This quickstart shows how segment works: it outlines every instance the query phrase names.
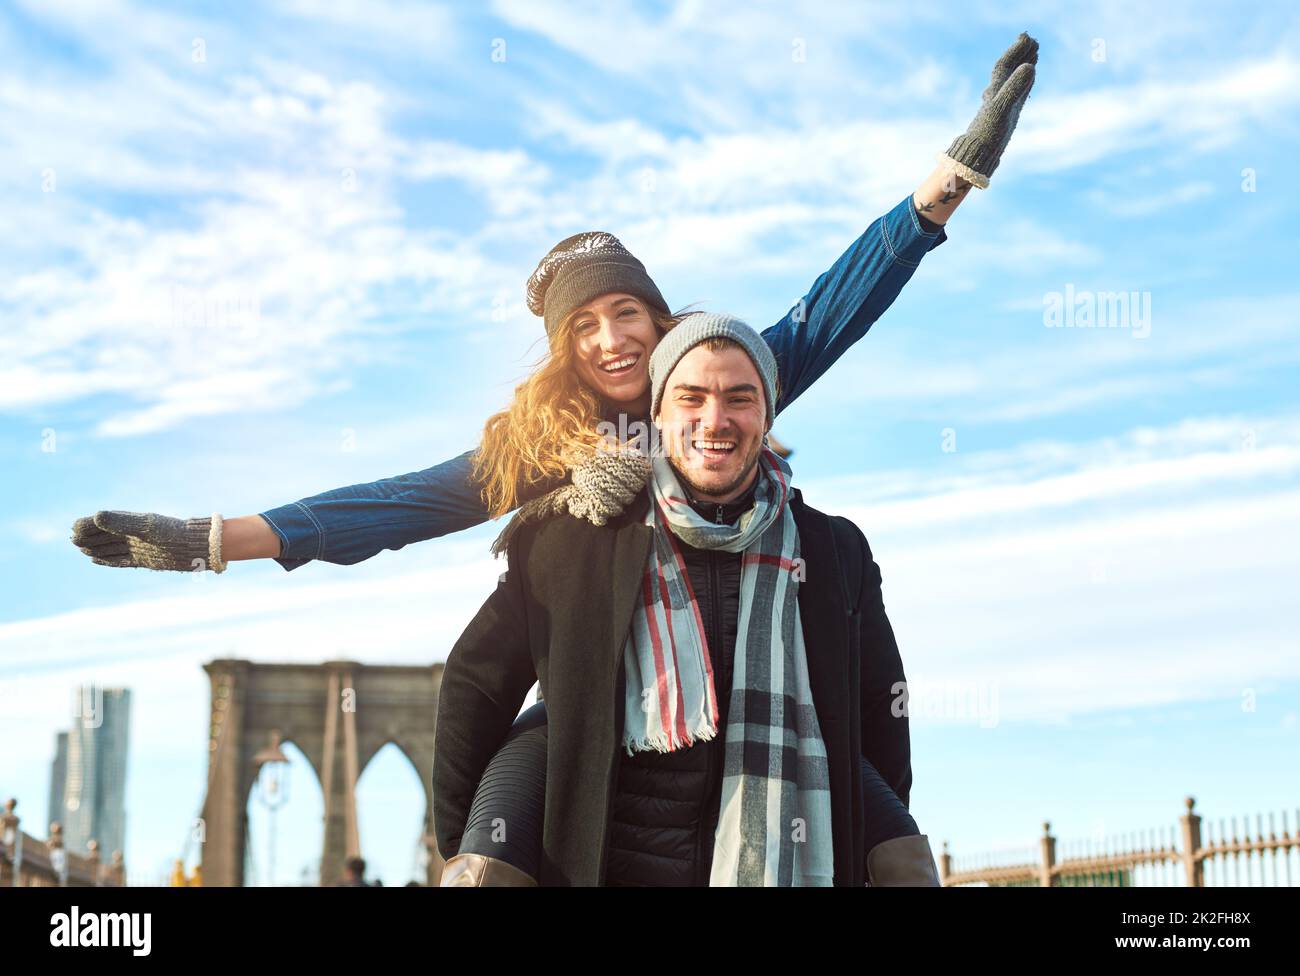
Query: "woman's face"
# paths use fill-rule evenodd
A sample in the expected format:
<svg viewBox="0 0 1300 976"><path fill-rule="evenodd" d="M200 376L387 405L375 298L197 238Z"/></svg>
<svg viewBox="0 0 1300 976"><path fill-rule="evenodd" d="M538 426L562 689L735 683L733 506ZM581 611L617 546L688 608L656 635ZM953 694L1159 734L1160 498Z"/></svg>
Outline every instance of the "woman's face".
<svg viewBox="0 0 1300 976"><path fill-rule="evenodd" d="M581 379L606 400L628 405L644 399L648 408L649 386L649 358L659 340L659 334L646 306L640 299L625 293L610 293L599 296L578 310L573 321L575 344L574 366Z"/></svg>

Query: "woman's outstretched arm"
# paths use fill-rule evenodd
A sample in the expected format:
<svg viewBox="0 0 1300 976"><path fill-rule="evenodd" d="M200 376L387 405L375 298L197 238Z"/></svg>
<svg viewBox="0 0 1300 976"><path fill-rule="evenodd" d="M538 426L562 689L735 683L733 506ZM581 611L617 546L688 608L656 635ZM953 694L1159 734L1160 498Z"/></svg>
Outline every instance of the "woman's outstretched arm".
<svg viewBox="0 0 1300 976"><path fill-rule="evenodd" d="M924 222L940 226L944 225L966 197L972 183L958 176L946 166L939 165L912 195L912 203Z"/></svg>
<svg viewBox="0 0 1300 976"><path fill-rule="evenodd" d="M279 537L264 518L259 515L250 515L224 519L223 532L225 543L225 557L227 561L234 561L264 558L275 558L281 555L281 542Z"/></svg>
<svg viewBox="0 0 1300 976"><path fill-rule="evenodd" d="M772 350L778 366L779 390L775 411L779 415L831 367L857 341L892 304L916 270L923 256L947 240L945 228L920 214L910 195L874 221L813 284L806 295L761 335Z"/></svg>
<svg viewBox="0 0 1300 976"><path fill-rule="evenodd" d="M489 516L478 484L472 479L473 449L429 468L371 482L336 488L261 512L255 517L265 521L281 545L272 558L288 571L314 560L349 565L368 559L386 549L397 550L411 543L448 535L486 522ZM269 543L263 530L255 527L251 535L256 549L249 558L256 558ZM556 486L559 482L534 485L523 493L523 499Z"/></svg>
<svg viewBox="0 0 1300 976"><path fill-rule="evenodd" d="M939 164L915 191L878 219L815 281L806 295L778 322L762 334L777 358L781 390L775 410L779 413L827 371L871 326L893 302L927 253L946 241L945 224L973 186L986 189L1017 123L1034 81L1038 44L1024 32L1004 52L994 66L982 103L967 131L957 137L939 159Z"/></svg>
<svg viewBox="0 0 1300 976"><path fill-rule="evenodd" d="M477 483L472 478L473 449L429 468L373 482L336 488L256 514L235 517L178 519L155 513L102 511L75 521L71 541L98 565L180 571L211 570L222 572L231 561L271 558L288 571L315 560L351 566L386 549L397 550L411 543L450 534L486 522L489 516ZM564 479L548 479L519 488L521 503L555 488Z"/></svg>

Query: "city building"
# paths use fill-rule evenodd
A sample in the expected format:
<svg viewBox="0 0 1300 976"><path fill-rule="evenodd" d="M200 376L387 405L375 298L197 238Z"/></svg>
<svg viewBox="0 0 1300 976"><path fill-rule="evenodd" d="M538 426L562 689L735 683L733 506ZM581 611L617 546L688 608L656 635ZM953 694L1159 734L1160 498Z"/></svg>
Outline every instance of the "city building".
<svg viewBox="0 0 1300 976"><path fill-rule="evenodd" d="M90 840L95 839L103 852L125 851L125 800L130 704L130 689L77 686L74 694L73 723L66 733L59 732L51 775L50 820L61 823L64 843L68 851L84 855Z"/></svg>

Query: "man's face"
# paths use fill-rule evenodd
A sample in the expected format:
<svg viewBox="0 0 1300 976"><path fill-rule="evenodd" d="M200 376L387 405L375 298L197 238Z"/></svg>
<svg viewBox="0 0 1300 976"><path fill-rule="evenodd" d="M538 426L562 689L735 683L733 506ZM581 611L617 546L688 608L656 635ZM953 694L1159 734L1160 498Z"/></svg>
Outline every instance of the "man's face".
<svg viewBox="0 0 1300 976"><path fill-rule="evenodd" d="M669 374L656 420L661 430L662 442L677 476L697 498L724 503L742 495L754 480L766 430L766 406L761 380L751 358L739 347L730 345L715 353L702 344L691 349Z"/></svg>
<svg viewBox="0 0 1300 976"><path fill-rule="evenodd" d="M581 308L574 319L575 353L574 366L582 381L608 401L627 404L642 398L648 401L649 381L648 374L649 358L659 340L659 334L644 303L630 294L609 293L598 297Z"/></svg>

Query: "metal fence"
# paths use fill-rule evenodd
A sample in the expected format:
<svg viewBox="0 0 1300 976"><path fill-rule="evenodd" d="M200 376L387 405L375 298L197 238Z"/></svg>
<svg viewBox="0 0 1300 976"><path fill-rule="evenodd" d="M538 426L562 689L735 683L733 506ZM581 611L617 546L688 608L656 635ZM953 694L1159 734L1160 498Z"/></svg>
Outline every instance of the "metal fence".
<svg viewBox="0 0 1300 976"><path fill-rule="evenodd" d="M1253 835L1250 816L1219 819L1217 828L1194 811L1194 797L1185 798L1186 811L1177 824L1093 840L1059 842L1050 832L1050 823L1045 823L1037 845L960 857L951 856L945 840L940 858L940 875L943 886L981 885L996 886L1294 886L1300 883L1300 830L1293 829L1289 813L1256 815ZM1295 810L1294 826L1300 829L1300 809Z"/></svg>

